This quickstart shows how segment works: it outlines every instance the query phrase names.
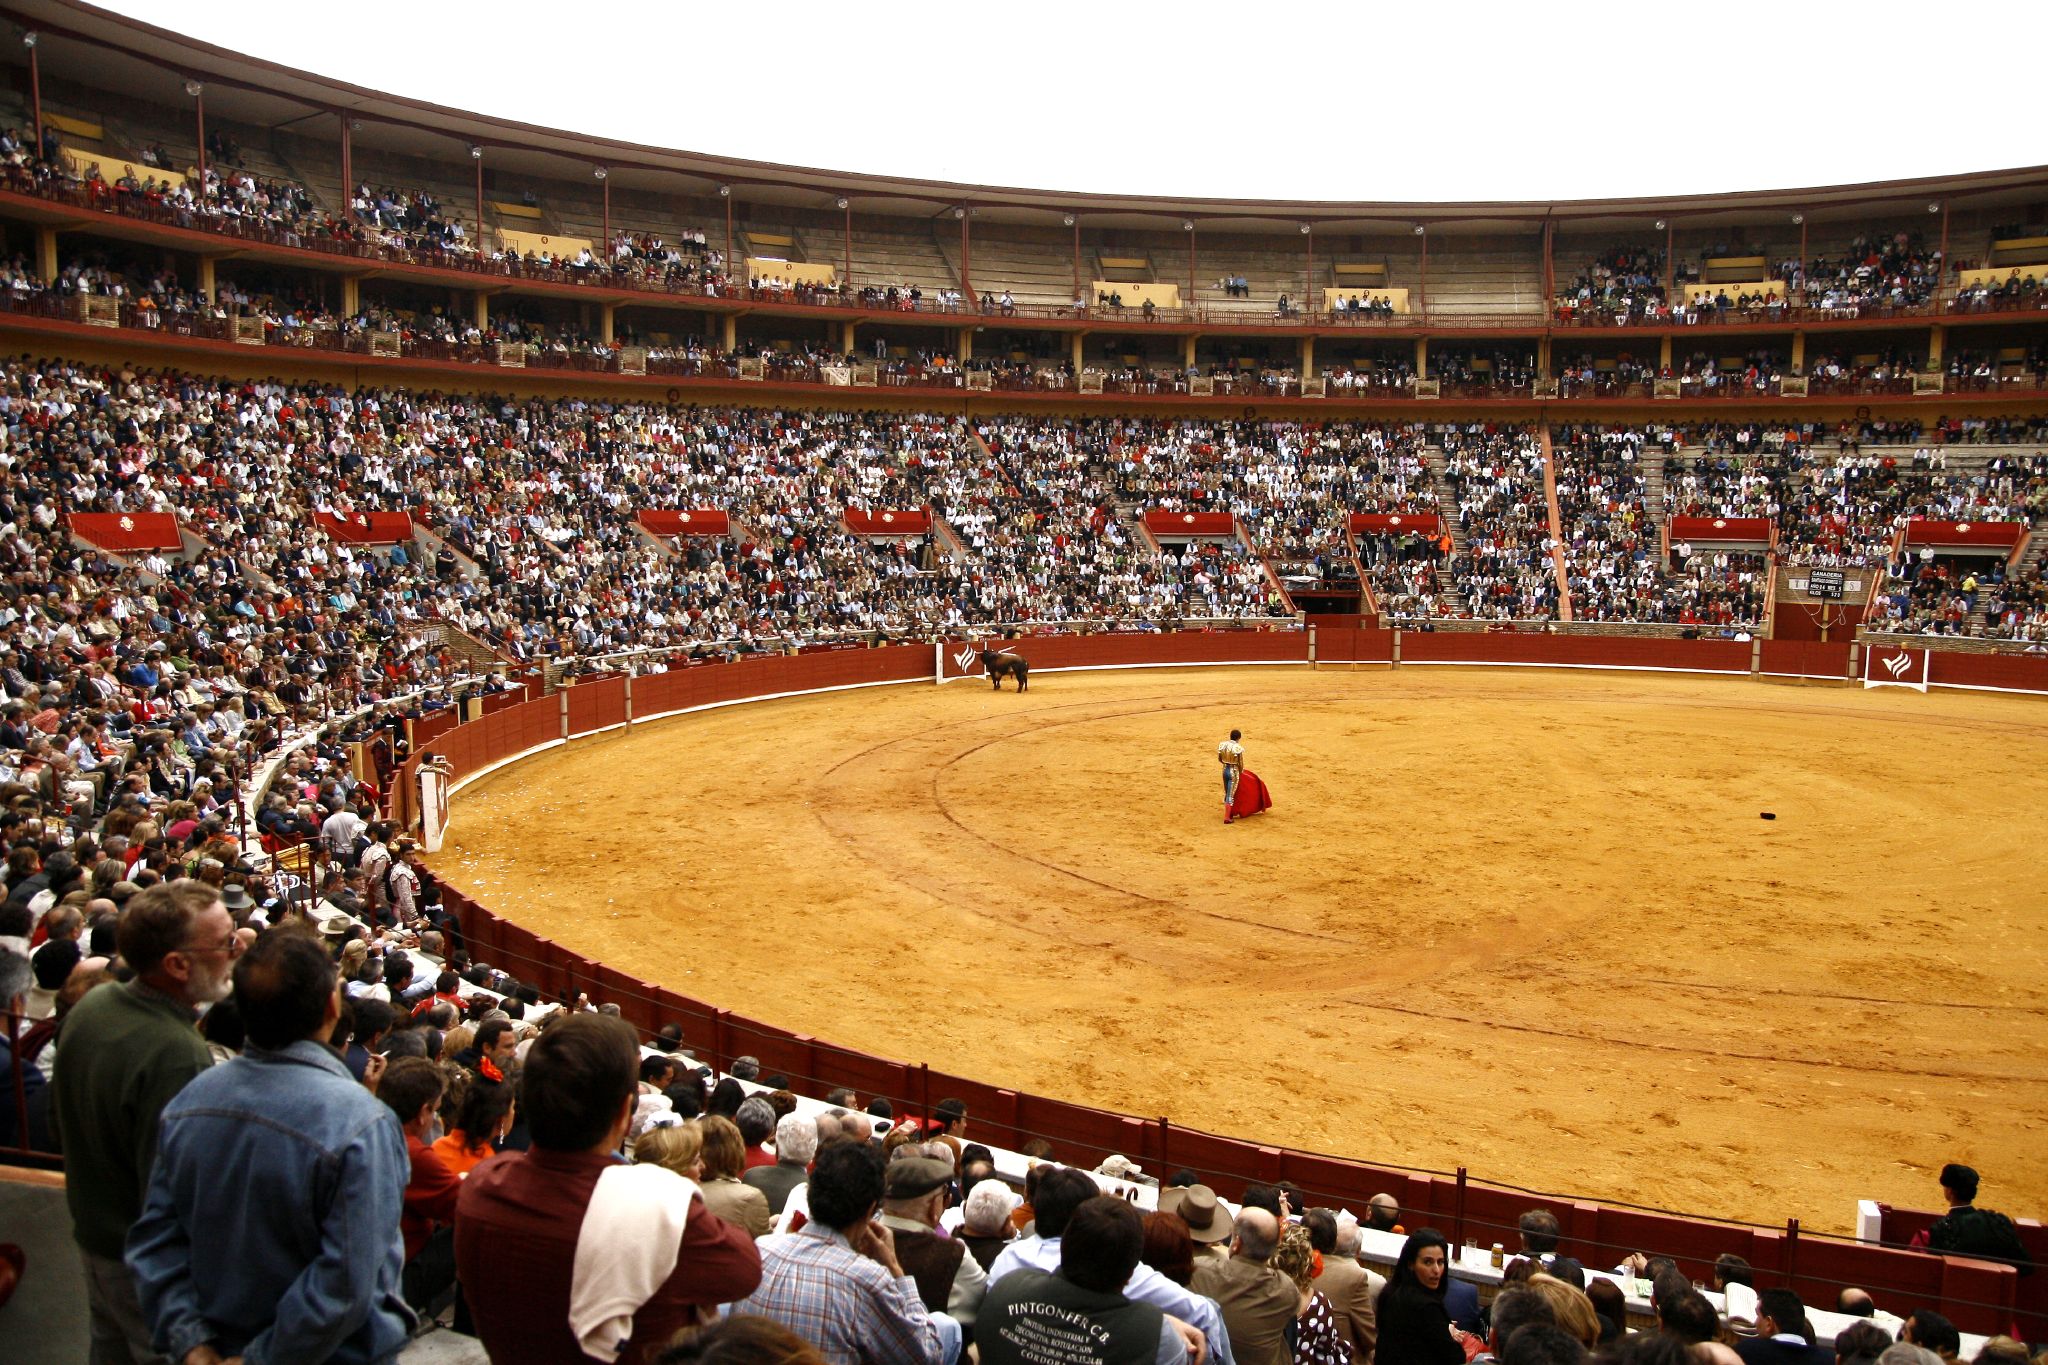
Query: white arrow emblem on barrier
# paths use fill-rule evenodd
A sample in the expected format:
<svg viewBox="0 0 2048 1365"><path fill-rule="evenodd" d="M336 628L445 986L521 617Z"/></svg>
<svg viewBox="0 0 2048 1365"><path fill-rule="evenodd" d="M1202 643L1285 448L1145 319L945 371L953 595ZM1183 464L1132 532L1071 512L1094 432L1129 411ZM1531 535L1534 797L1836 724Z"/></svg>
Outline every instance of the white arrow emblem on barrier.
<svg viewBox="0 0 2048 1365"><path fill-rule="evenodd" d="M963 672L969 670L977 660L979 654L970 646L964 648L954 656L954 660Z"/></svg>
<svg viewBox="0 0 2048 1365"><path fill-rule="evenodd" d="M1902 653L1882 661L1882 666L1896 679L1902 678L1912 668L1912 660L1909 654Z"/></svg>

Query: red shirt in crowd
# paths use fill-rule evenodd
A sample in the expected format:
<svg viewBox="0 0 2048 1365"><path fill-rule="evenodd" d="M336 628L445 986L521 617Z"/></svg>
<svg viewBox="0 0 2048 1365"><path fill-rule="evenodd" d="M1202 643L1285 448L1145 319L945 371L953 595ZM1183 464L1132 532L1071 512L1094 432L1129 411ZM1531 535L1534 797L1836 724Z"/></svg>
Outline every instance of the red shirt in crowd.
<svg viewBox="0 0 2048 1365"><path fill-rule="evenodd" d="M537 1149L518 1154L506 1153L477 1167L462 1183L457 1212L455 1246L458 1274L485 1348L494 1365L549 1365L592 1359L583 1352L568 1324L573 1266L584 1215L599 1177L615 1162L598 1153L569 1153ZM680 1329L697 1324L715 1305L744 1299L760 1284L760 1254L747 1231L713 1216L694 1195L673 1272L634 1317L630 1343L618 1365L648 1365Z"/></svg>
<svg viewBox="0 0 2048 1365"><path fill-rule="evenodd" d="M407 1144L411 1165L411 1175L404 1194L400 1227L404 1243L405 1260L410 1261L417 1256L438 1224L453 1223L462 1182L447 1166L433 1148L408 1132Z"/></svg>

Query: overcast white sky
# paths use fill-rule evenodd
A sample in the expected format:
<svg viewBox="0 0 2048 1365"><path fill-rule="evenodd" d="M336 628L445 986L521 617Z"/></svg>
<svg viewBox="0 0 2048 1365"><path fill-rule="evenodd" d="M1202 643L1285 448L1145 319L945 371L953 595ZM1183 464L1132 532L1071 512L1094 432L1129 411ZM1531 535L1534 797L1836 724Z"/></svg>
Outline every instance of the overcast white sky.
<svg viewBox="0 0 2048 1365"><path fill-rule="evenodd" d="M811 166L1019 187L1233 197L1417 200L1582 198L1788 187L2024 166L2048 161L2030 62L2048 38L2048 4L1786 0L1771 5L1427 0L1290 4L949 0L782 0L763 6L654 0L620 4L359 0L340 8L288 0L97 0L106 7L248 53L397 94L559 128L677 148Z"/></svg>

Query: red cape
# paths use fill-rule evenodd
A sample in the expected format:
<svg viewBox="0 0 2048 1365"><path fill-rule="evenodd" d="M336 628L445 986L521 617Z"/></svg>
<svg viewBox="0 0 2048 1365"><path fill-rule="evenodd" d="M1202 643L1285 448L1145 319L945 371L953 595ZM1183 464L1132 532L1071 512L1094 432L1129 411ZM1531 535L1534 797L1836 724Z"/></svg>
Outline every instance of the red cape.
<svg viewBox="0 0 2048 1365"><path fill-rule="evenodd" d="M1241 772L1229 813L1234 818L1241 818L1263 812L1271 808L1272 803L1268 789L1258 776L1247 769Z"/></svg>

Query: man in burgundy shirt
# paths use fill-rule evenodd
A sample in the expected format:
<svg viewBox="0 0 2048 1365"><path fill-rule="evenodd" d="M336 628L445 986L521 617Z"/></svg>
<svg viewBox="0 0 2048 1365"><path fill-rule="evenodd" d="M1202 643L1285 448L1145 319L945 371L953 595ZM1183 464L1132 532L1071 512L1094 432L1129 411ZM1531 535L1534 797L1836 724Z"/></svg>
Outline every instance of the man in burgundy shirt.
<svg viewBox="0 0 2048 1365"><path fill-rule="evenodd" d="M654 1359L679 1329L695 1324L718 1304L743 1299L761 1282L760 1256L748 1234L708 1213L692 1182L656 1166L622 1166L616 1152L635 1112L639 1054L631 1027L603 1014L576 1014L547 1031L532 1045L522 1072L520 1103L530 1125L532 1149L488 1160L465 1179L457 1204L455 1246L458 1272L481 1339L495 1365L546 1365L584 1359L642 1365Z"/></svg>
<svg viewBox="0 0 2048 1365"><path fill-rule="evenodd" d="M403 1294L409 1306L422 1313L434 1312L455 1282L451 1234L461 1182L428 1143L446 1083L438 1066L422 1057L405 1057L391 1062L377 1084L377 1095L395 1112L403 1130L410 1161L410 1175L403 1199L400 1229L404 1245Z"/></svg>

